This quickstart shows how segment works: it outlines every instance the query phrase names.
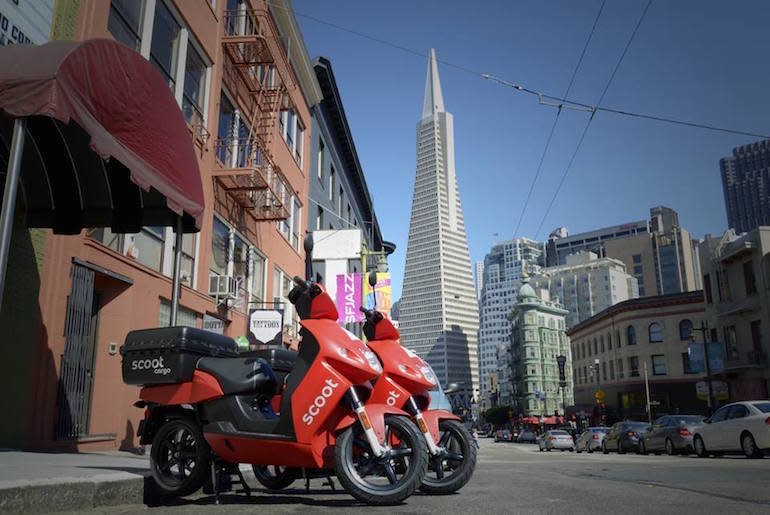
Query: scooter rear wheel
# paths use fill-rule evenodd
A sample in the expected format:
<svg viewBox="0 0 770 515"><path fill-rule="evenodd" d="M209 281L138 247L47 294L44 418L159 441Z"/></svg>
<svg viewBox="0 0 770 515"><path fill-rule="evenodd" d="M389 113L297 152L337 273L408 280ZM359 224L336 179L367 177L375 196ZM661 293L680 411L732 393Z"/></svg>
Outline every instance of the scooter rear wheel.
<svg viewBox="0 0 770 515"><path fill-rule="evenodd" d="M335 469L337 476L345 490L358 500L371 505L387 505L398 504L408 497L418 488L426 474L428 459L427 446L423 436L416 427L408 418L401 416L386 416L385 425L386 445L391 448L383 457L376 457L368 443L361 425L357 423L345 430L339 437L335 445Z"/></svg>
<svg viewBox="0 0 770 515"><path fill-rule="evenodd" d="M454 493L464 486L470 479L474 471L477 457L477 449L467 428L456 420L444 420L439 423L440 440L438 444L443 452L437 456L429 456L429 468L420 488L424 492L436 495L444 495Z"/></svg>
<svg viewBox="0 0 770 515"><path fill-rule="evenodd" d="M253 472L257 481L269 490L281 490L290 486L299 477L298 470L290 467L259 465L252 465Z"/></svg>
<svg viewBox="0 0 770 515"><path fill-rule="evenodd" d="M189 419L183 418L172 418L164 422L157 431L153 440L150 455L151 471L154 481L164 494L176 496L186 496L198 490L203 484L207 477L210 454L210 450L199 427Z"/></svg>

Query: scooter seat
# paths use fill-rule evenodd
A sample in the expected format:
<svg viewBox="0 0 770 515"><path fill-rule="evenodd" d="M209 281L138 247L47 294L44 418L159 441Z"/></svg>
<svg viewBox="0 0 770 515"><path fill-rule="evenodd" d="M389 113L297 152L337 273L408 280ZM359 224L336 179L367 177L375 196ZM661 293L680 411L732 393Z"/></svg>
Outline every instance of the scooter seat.
<svg viewBox="0 0 770 515"><path fill-rule="evenodd" d="M272 395L276 393L278 383L274 374L268 363L264 359L251 357L227 358L217 358L205 357L198 360L197 369L210 373L217 379L225 395L238 394L265 394Z"/></svg>

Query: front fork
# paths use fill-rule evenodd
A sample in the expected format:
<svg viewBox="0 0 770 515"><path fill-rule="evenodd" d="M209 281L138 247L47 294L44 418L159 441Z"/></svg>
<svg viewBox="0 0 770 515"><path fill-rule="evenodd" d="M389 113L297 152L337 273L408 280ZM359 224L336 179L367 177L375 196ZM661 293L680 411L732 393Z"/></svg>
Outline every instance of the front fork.
<svg viewBox="0 0 770 515"><path fill-rule="evenodd" d="M388 442L385 442L385 446L380 444L366 412L363 404L360 400L355 390L355 388L351 387L348 392L350 396L352 406L361 425L363 427L365 436L375 456L379 458L384 455L387 449Z"/></svg>
<svg viewBox="0 0 770 515"><path fill-rule="evenodd" d="M408 402L417 425L423 434L427 444L430 455L433 456L440 454L441 450L433 438L429 430L420 410L412 396L410 396Z"/></svg>

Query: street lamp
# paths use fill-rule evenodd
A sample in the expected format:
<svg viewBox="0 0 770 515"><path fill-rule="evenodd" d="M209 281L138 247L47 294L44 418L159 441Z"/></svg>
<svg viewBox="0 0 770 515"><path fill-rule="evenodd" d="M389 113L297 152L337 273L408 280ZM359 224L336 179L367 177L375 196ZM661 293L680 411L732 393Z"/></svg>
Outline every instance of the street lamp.
<svg viewBox="0 0 770 515"><path fill-rule="evenodd" d="M567 385L565 370L566 358L564 355L558 355L556 358L559 370L559 386L561 390L562 404L562 416L564 416L566 421L566 412L565 389Z"/></svg>

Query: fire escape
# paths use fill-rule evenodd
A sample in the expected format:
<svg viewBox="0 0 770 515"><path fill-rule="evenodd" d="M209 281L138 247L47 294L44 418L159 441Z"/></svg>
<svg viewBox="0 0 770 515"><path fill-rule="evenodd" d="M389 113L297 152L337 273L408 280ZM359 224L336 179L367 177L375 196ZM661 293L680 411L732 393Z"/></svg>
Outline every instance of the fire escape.
<svg viewBox="0 0 770 515"><path fill-rule="evenodd" d="M261 8L229 10L224 14L224 33L222 38L224 54L223 79L238 106L242 107L241 118L247 124L241 124L238 133L218 138L216 144L216 167L213 173L214 179L238 204L258 221L279 221L289 218L288 200L293 189L275 162L272 152L273 139L277 132L277 125L282 109L289 107L288 89L294 88L288 63L278 39L277 31L266 5L262 3Z"/></svg>

